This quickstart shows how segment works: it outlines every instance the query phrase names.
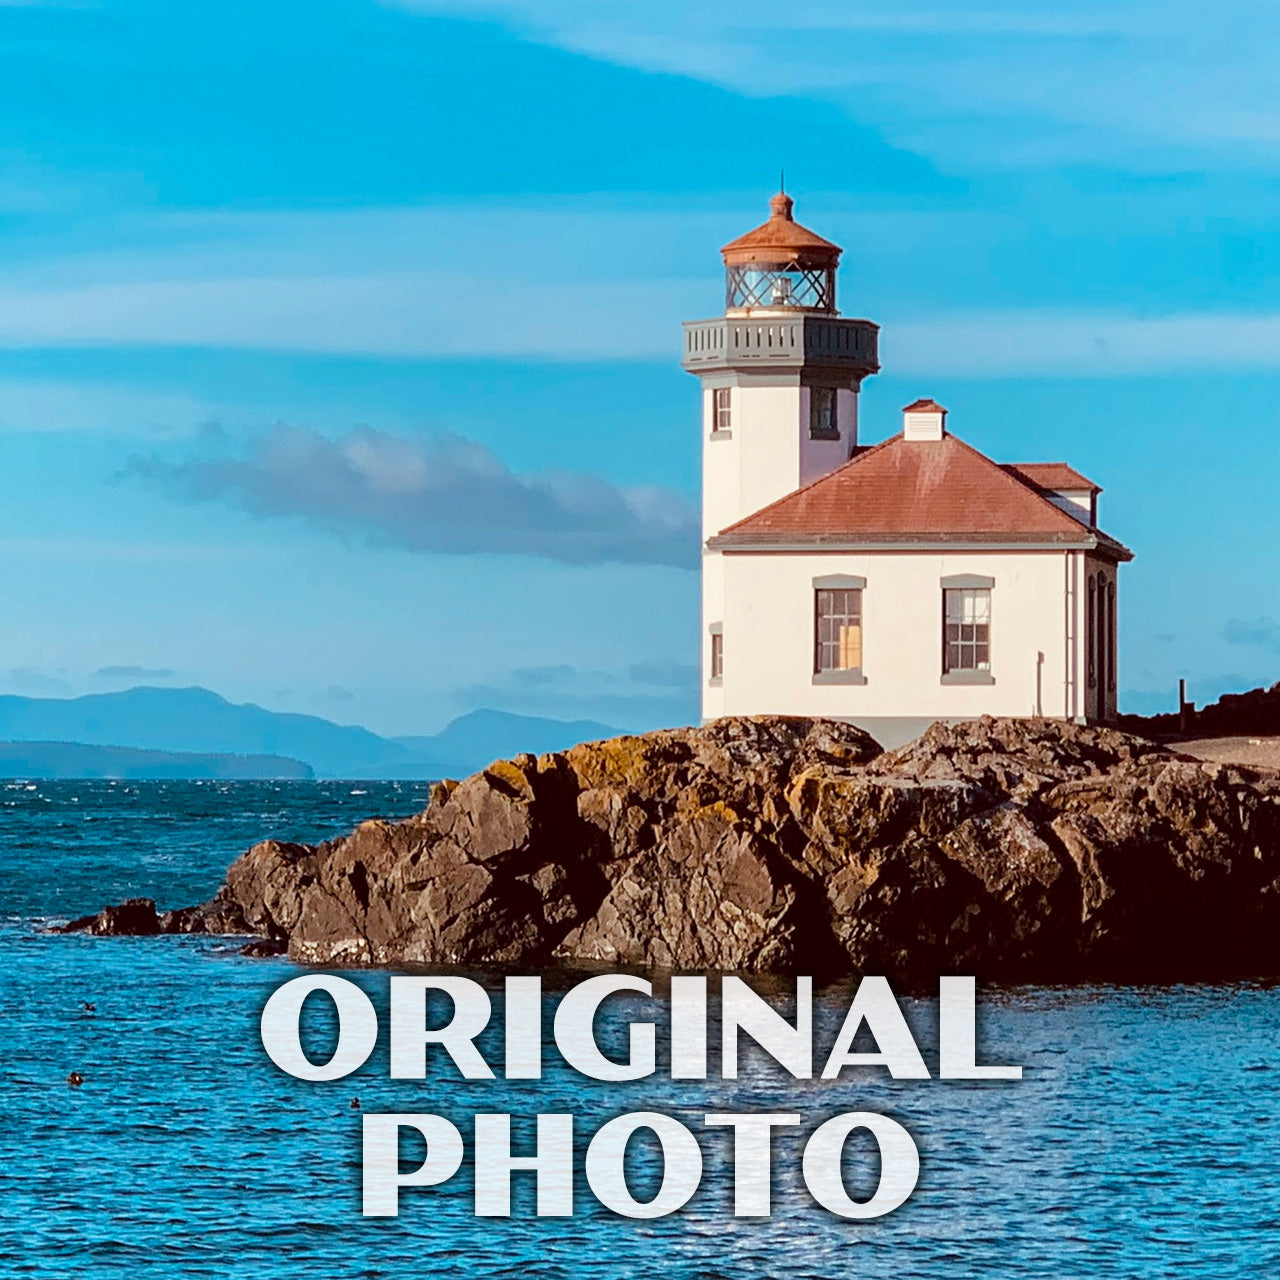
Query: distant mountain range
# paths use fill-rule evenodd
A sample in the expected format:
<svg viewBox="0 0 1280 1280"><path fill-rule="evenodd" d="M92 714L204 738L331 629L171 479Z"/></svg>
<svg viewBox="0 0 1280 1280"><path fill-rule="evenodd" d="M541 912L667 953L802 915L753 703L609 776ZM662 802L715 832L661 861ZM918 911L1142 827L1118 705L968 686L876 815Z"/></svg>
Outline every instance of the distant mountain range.
<svg viewBox="0 0 1280 1280"><path fill-rule="evenodd" d="M0 775L31 777L303 777L310 771L319 777L408 779L466 775L498 758L522 751L540 753L615 734L617 730L595 721L568 721L522 716L494 710L476 710L457 718L437 735L385 738L358 726L343 726L319 717L269 711L253 704L234 704L207 689L138 687L124 691L66 699L0 696ZM184 759L133 759L121 749ZM121 772L149 768L192 772Z"/></svg>

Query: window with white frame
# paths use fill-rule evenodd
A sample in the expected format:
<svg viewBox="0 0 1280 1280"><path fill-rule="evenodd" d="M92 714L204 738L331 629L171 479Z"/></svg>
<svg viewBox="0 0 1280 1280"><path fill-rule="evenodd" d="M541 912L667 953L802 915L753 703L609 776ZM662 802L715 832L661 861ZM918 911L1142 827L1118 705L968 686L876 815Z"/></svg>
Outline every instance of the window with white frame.
<svg viewBox="0 0 1280 1280"><path fill-rule="evenodd" d="M723 679L723 657L724 651L722 630L713 630L710 636L710 679L714 681Z"/></svg>
<svg viewBox="0 0 1280 1280"><path fill-rule="evenodd" d="M837 416L837 399L835 387L810 387L810 439L838 439L839 435Z"/></svg>
<svg viewBox="0 0 1280 1280"><path fill-rule="evenodd" d="M944 674L955 672L990 672L991 592L989 588L945 588L944 593L944 659L943 666Z"/></svg>
<svg viewBox="0 0 1280 1280"><path fill-rule="evenodd" d="M861 672L863 660L862 639L862 590L857 588L819 589L815 591L815 673L838 671Z"/></svg>
<svg viewBox="0 0 1280 1280"><path fill-rule="evenodd" d="M713 407L712 426L714 431L729 431L732 425L731 412L731 388L713 388Z"/></svg>

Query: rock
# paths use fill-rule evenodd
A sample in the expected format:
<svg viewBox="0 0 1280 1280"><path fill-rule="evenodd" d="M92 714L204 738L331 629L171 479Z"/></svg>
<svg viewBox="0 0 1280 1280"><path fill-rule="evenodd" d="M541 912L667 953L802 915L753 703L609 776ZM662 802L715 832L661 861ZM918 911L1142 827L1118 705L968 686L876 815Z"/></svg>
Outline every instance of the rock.
<svg viewBox="0 0 1280 1280"><path fill-rule="evenodd" d="M281 939L267 938L269 939L257 939L244 945L240 950L240 954L252 958L263 958L284 955L287 950L287 943Z"/></svg>
<svg viewBox="0 0 1280 1280"><path fill-rule="evenodd" d="M113 906L108 906L95 915L76 919L61 927L59 932L84 932L94 935L109 936L143 936L160 934L161 930L154 900L146 898L134 898Z"/></svg>
<svg viewBox="0 0 1280 1280"><path fill-rule="evenodd" d="M253 953L286 953L304 964L542 966L576 962L671 969L883 973L906 985L935 983L941 973L974 973L989 981L1177 980L1280 973L1280 779L1191 760L1124 733L1051 721L990 719L932 728L915 743L888 754L852 725L804 718L750 717L581 745L564 752L501 761L463 781L436 785L428 809L402 822L366 821L347 837L313 847L266 840L236 860L212 902L160 916L153 931L248 931L260 937ZM104 912L87 928L110 933Z"/></svg>
<svg viewBox="0 0 1280 1280"><path fill-rule="evenodd" d="M1214 703L1199 709L1188 705L1184 717L1175 712L1148 716L1121 716L1121 727L1133 733L1171 735L1186 731L1198 737L1280 736L1280 682L1267 688L1258 688L1237 694L1225 693Z"/></svg>
<svg viewBox="0 0 1280 1280"><path fill-rule="evenodd" d="M157 913L154 900L145 898L130 899L118 905L106 907L96 915L81 917L57 928L56 932L84 932L95 935L112 936L142 936L187 933L220 934L253 933L235 901L220 896L205 904Z"/></svg>

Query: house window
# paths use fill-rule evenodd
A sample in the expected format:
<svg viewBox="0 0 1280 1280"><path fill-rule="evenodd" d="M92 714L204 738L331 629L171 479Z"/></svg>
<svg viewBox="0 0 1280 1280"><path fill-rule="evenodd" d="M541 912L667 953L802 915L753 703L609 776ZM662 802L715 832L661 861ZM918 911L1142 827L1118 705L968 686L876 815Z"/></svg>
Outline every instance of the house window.
<svg viewBox="0 0 1280 1280"><path fill-rule="evenodd" d="M818 589L815 593L815 673L838 671L859 672L862 667L862 589Z"/></svg>
<svg viewBox="0 0 1280 1280"><path fill-rule="evenodd" d="M944 588L944 675L956 672L973 672L990 673L991 590L987 588Z"/></svg>
<svg viewBox="0 0 1280 1280"><path fill-rule="evenodd" d="M1116 584L1112 581L1106 588L1107 638L1106 663L1107 667L1107 687L1110 692L1116 688L1117 645Z"/></svg>
<svg viewBox="0 0 1280 1280"><path fill-rule="evenodd" d="M1098 663L1097 659L1098 645L1098 593L1096 576L1091 574L1088 581L1086 620L1085 626L1087 645L1087 678L1089 687L1096 687L1097 681Z"/></svg>
<svg viewBox="0 0 1280 1280"><path fill-rule="evenodd" d="M731 389L726 387L713 389L713 430L718 432L731 430Z"/></svg>
<svg viewBox="0 0 1280 1280"><path fill-rule="evenodd" d="M711 633L710 640L710 679L714 681L723 680L723 632L716 630Z"/></svg>
<svg viewBox="0 0 1280 1280"><path fill-rule="evenodd" d="M835 387L811 387L810 392L810 439L839 439L836 404L837 400Z"/></svg>

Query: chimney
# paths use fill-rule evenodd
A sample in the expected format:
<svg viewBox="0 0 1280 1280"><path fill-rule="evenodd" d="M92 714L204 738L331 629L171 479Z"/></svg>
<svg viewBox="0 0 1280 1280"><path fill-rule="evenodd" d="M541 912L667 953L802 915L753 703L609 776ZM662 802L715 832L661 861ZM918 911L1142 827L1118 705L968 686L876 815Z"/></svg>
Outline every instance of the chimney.
<svg viewBox="0 0 1280 1280"><path fill-rule="evenodd" d="M945 433L945 422L946 410L932 399L920 399L905 407L903 411L904 418L903 435L906 441L940 441Z"/></svg>

